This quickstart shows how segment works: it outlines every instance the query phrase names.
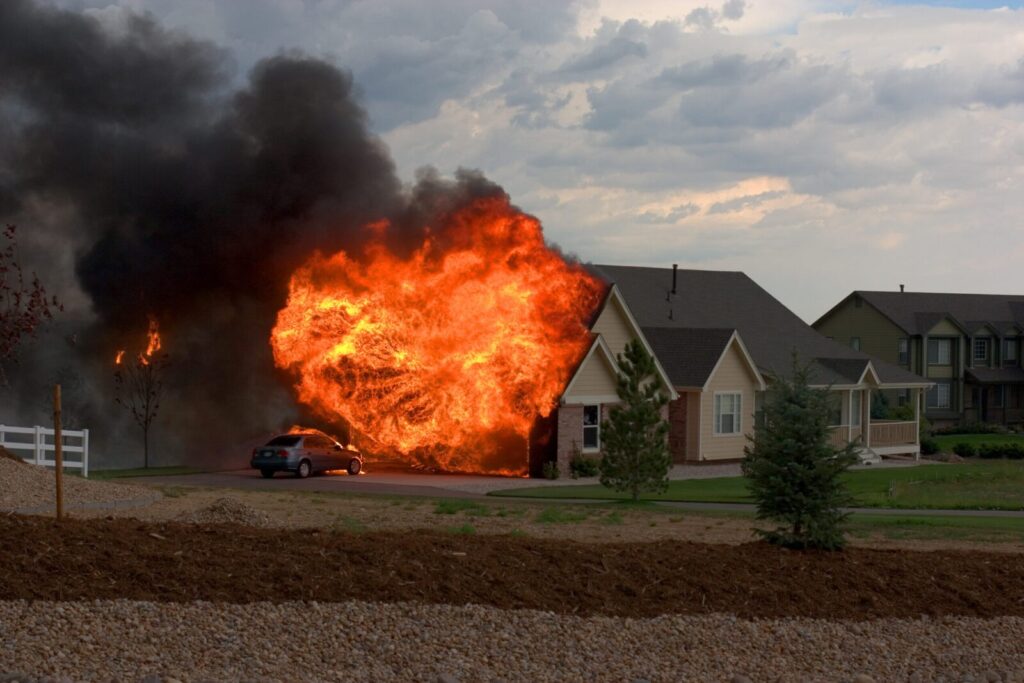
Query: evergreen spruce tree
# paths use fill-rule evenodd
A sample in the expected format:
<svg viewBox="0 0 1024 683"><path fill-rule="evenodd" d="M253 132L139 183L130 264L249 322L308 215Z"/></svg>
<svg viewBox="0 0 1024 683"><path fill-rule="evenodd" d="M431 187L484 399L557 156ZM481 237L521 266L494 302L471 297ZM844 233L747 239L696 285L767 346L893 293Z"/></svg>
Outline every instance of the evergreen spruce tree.
<svg viewBox="0 0 1024 683"><path fill-rule="evenodd" d="M632 340L617 358L620 370L617 380L617 393L622 403L610 410L610 419L601 423L602 458L600 464L600 483L617 491L630 493L633 501L637 501L641 493L662 492L667 489L671 457L667 444L668 425L660 413L668 400L654 377L656 370L655 361L638 340Z"/></svg>
<svg viewBox="0 0 1024 683"><path fill-rule="evenodd" d="M839 449L831 445L829 428L831 411L830 392L826 389L810 388L810 368L802 366L794 355L791 378L773 377L766 394L763 421L744 450L747 456L742 466L757 507L757 518L777 522L776 529L756 531L769 542L791 548L839 549L846 543L841 526L847 515L840 508L850 504L851 498L840 477L856 459L854 444Z"/></svg>

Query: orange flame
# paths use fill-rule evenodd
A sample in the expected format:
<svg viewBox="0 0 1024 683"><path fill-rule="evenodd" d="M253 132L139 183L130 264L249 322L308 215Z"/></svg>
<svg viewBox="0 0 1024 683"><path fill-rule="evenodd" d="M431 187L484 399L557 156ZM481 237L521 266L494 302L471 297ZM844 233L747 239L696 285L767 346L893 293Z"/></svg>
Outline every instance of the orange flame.
<svg viewBox="0 0 1024 683"><path fill-rule="evenodd" d="M137 359L139 364L144 365L149 365L150 361L154 354L163 348L157 320L151 316L149 320L149 325L147 333L147 344L146 349L138 354ZM126 349L121 349L115 354L115 365L121 365L124 359L126 353Z"/></svg>
<svg viewBox="0 0 1024 683"><path fill-rule="evenodd" d="M276 365L295 371L298 398L328 420L342 420L383 447L416 461L431 460L450 470L523 475L527 466L526 440L536 417L549 415L590 340L586 321L600 300L602 286L579 266L570 264L545 244L539 221L512 208L504 198L480 199L450 215L445 224L406 258L392 253L382 242L387 226L373 225L374 240L359 261L342 251L329 257L317 254L292 276L287 304L280 312L270 338Z"/></svg>

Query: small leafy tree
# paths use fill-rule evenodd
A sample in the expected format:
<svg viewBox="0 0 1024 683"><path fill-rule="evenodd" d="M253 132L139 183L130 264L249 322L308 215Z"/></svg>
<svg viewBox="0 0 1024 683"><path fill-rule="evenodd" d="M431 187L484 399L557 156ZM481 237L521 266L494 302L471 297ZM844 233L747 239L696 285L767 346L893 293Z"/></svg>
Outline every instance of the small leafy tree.
<svg viewBox="0 0 1024 683"><path fill-rule="evenodd" d="M654 359L636 339L627 344L624 354L617 355L620 371L617 381L617 392L622 404L611 408L609 420L603 421L601 426L602 456L599 467L601 484L617 491L630 493L635 502L643 492L662 492L667 489L671 457L667 444L668 425L660 413L668 400L653 377L656 371Z"/></svg>
<svg viewBox="0 0 1024 683"><path fill-rule="evenodd" d="M27 279L17 256L16 227L8 224L0 235L0 239L6 246L0 246L0 384L7 385L5 367L12 361L25 338L34 336L39 326L52 319L54 311L63 309L56 296L49 296L38 278L34 273Z"/></svg>
<svg viewBox="0 0 1024 683"><path fill-rule="evenodd" d="M764 425L750 437L742 467L757 507L757 519L776 521L776 529L756 531L769 542L791 548L841 549L845 542L841 525L848 515L840 510L852 501L840 477L856 459L854 444L839 449L830 444L830 391L809 387L810 370L794 357L791 377L773 376L766 396Z"/></svg>
<svg viewBox="0 0 1024 683"><path fill-rule="evenodd" d="M148 348L133 358L127 358L124 351L118 352L115 362L115 402L129 412L143 433L144 457L144 467L149 468L149 439L151 428L158 415L164 388L164 374L168 365L168 356L161 351L160 339L155 322L151 322Z"/></svg>

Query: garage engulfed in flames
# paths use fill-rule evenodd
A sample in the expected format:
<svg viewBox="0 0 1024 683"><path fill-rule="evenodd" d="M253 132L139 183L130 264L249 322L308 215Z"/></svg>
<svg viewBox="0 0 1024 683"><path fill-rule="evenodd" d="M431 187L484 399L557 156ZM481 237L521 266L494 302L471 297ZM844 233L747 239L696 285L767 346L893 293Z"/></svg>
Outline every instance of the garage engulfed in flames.
<svg viewBox="0 0 1024 683"><path fill-rule="evenodd" d="M527 440L536 418L549 416L589 341L588 320L601 299L602 285L582 268L545 243L540 222L510 205L506 196L477 198L439 217L414 249L399 254L388 246L389 222L379 222L366 228L373 236L359 253L316 254L291 277L287 304L279 313L270 338L276 365L294 372L298 399L327 421L344 422L381 451L453 471L524 475L528 465Z"/></svg>

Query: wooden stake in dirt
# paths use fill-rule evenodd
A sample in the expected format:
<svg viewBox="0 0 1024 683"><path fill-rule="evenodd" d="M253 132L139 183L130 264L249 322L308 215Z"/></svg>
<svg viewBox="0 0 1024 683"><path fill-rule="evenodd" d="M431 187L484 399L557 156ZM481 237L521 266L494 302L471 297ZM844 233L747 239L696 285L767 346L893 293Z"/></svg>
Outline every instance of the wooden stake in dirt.
<svg viewBox="0 0 1024 683"><path fill-rule="evenodd" d="M59 384L54 386L54 437L55 459L56 493L56 517L58 520L63 518L63 469L62 446L61 411L61 387Z"/></svg>

